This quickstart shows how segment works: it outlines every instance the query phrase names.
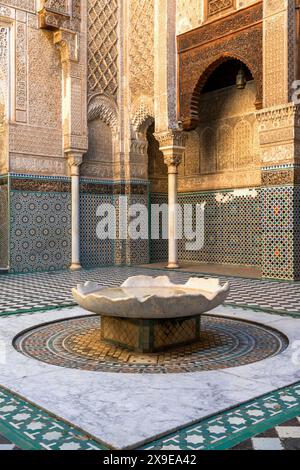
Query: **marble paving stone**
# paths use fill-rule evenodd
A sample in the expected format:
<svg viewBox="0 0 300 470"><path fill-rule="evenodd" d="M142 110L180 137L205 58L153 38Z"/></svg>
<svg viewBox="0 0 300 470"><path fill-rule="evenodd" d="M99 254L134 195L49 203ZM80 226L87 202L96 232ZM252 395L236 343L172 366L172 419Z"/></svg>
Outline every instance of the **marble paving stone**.
<svg viewBox="0 0 300 470"><path fill-rule="evenodd" d="M283 447L281 442L279 438L260 438L258 439L254 438L252 439L254 450L266 451L267 449L268 451L272 450L274 451L283 450Z"/></svg>
<svg viewBox="0 0 300 470"><path fill-rule="evenodd" d="M286 426L284 427L279 427L276 429L278 434L281 439L290 438L300 439L300 427L290 427Z"/></svg>
<svg viewBox="0 0 300 470"><path fill-rule="evenodd" d="M40 324L85 314L79 307L19 317L1 317L0 322L0 338L6 346L6 362L0 364L1 384L41 407L95 436L103 442L115 448L132 448L152 440L159 435L166 434L181 427L242 403L279 388L300 381L300 366L293 365L292 360L293 351L291 346L281 355L255 364L222 371L201 372L175 375L136 375L103 373L66 369L41 363L20 354L12 346L12 339L22 331ZM274 326L289 336L292 342L300 337L300 321L270 315L263 318L262 323L274 322ZM229 307L217 308L217 313L232 316L235 311ZM247 310L247 320L258 321L257 314Z"/></svg>

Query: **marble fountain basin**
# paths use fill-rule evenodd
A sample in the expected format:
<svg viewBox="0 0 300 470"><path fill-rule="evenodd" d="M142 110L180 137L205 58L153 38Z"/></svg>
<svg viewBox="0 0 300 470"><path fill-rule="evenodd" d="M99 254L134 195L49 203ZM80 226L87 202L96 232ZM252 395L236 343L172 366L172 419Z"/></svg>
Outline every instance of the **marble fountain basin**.
<svg viewBox="0 0 300 470"><path fill-rule="evenodd" d="M172 283L167 276L158 277L136 276L130 278L117 288L108 288L92 282L81 285L72 291L74 298L82 308L96 314L116 317L142 319L170 319L198 315L213 309L225 301L229 293L229 283L221 286L218 279L210 279L192 278L184 285Z"/></svg>
<svg viewBox="0 0 300 470"><path fill-rule="evenodd" d="M152 353L198 341L200 337L201 321L201 314L213 309L225 301L229 293L229 283L221 286L218 279L210 279L192 278L185 284L173 284L167 276L156 277L136 276L130 278L119 287L108 288L93 282L88 282L72 290L73 297L83 309L101 316L101 340L108 343L143 353Z"/></svg>

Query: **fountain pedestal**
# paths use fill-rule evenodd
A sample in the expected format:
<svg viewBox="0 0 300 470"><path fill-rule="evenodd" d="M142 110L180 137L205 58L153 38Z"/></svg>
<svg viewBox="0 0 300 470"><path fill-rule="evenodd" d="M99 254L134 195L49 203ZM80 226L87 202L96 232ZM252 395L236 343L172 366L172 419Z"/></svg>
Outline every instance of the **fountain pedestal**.
<svg viewBox="0 0 300 470"><path fill-rule="evenodd" d="M201 316L197 315L192 317L171 319L133 319L101 316L101 340L111 344L120 346L139 353L156 353L171 348L193 343L199 341L200 337L200 332Z"/></svg>

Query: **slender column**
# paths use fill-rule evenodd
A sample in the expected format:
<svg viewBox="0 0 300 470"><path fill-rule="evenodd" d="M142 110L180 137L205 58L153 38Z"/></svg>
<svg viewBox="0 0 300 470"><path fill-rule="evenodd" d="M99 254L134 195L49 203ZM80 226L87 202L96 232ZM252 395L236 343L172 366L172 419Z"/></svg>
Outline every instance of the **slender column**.
<svg viewBox="0 0 300 470"><path fill-rule="evenodd" d="M80 256L80 167L82 163L82 154L71 154L68 158L70 169L72 184L72 247L72 262L70 268L73 271L81 269Z"/></svg>
<svg viewBox="0 0 300 470"><path fill-rule="evenodd" d="M170 130L166 132L154 134L160 144L160 149L164 157L164 161L168 168L168 254L168 269L175 269L179 267L178 262L178 250L177 227L177 215L178 193L178 168L182 160L185 149L185 134L179 130Z"/></svg>
<svg viewBox="0 0 300 470"><path fill-rule="evenodd" d="M174 269L179 267L178 262L178 241L176 236L177 218L178 191L178 168L179 162L171 157L167 159L168 171L168 232L169 244L168 251L169 255L168 266L169 269Z"/></svg>

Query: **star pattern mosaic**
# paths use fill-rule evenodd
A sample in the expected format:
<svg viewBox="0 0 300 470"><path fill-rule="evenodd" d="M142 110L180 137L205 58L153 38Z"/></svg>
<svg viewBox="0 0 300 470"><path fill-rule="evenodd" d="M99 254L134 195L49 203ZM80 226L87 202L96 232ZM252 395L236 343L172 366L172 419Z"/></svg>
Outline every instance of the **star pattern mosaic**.
<svg viewBox="0 0 300 470"><path fill-rule="evenodd" d="M272 313L283 314L300 315L300 282L293 283L220 276L215 276L199 273L172 271L157 269L134 267L104 267L76 272L64 271L60 272L12 275L0 275L0 315L12 313L17 314L38 311L45 309L52 309L75 305L70 291L73 287L88 280L98 282L105 286L117 286L124 282L128 277L138 275L150 275L155 276L168 275L172 281L181 283L185 282L192 276L208 278L209 277L219 277L222 283L230 282L231 290L226 303L235 306L267 311Z"/></svg>

